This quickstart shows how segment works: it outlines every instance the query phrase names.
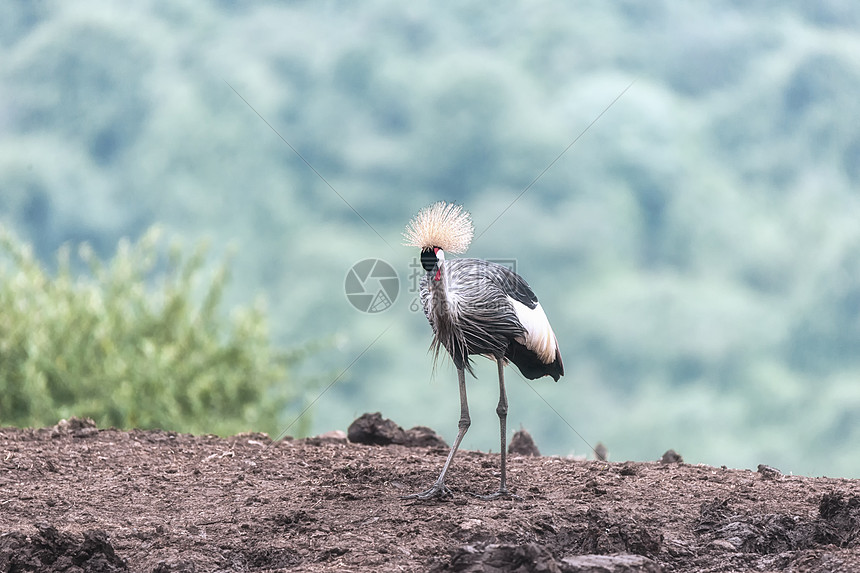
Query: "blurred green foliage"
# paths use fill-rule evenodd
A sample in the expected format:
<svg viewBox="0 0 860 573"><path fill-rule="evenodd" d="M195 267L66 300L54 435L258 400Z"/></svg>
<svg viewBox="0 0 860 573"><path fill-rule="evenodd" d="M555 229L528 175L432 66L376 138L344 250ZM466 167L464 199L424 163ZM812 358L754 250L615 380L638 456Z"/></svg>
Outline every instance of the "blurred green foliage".
<svg viewBox="0 0 860 573"><path fill-rule="evenodd" d="M545 454L588 453L586 441L608 445L611 459L656 459L671 446L689 461L753 468L763 462L787 472L860 476L860 352L860 37L860 3L850 0L681 3L665 1L498 3L470 0L444 6L430 0L306 1L147 0L129 3L6 0L0 8L0 221L34 246L34 257L50 266L60 244L87 242L101 259L112 257L121 236L139 237L154 223L190 242L211 236L213 254L237 246L225 307L265 295L273 345L292 349L328 337L333 346L291 369L290 384L334 383L312 408L314 433L344 427L363 412L380 410L402 425L428 424L452 440L458 415L456 375L444 359L435 371L426 352L431 333L422 313L408 310L417 293L407 291L414 251L399 246L401 230L417 209L437 199L459 201L472 212L478 234L467 256L512 259L538 295L561 344L567 375L557 384L533 383L563 418L558 417L511 373L509 426L526 425ZM381 257L401 272L402 291L393 309L377 315L361 315L343 296L344 277L355 261ZM494 365L480 361L469 387L473 421L464 448L496 448ZM608 104L635 79L633 86L602 116ZM325 182L283 142L295 147ZM197 426L212 432L205 415Z"/></svg>
<svg viewBox="0 0 860 573"><path fill-rule="evenodd" d="M235 308L229 320L223 316L222 295L228 276L228 262L206 273L206 249L201 245L188 255L175 243L166 256L160 256L157 229L148 231L134 244L122 240L113 259L104 265L87 245L80 247L80 256L90 271L74 273L68 245L59 250L56 273L49 272L34 256L31 248L0 227L0 424L28 426L53 424L60 418L73 415L93 417L99 425L126 428L161 428L187 432L228 434L252 430L277 434L284 428L286 408L301 395L288 374L289 358L271 348L263 307Z"/></svg>

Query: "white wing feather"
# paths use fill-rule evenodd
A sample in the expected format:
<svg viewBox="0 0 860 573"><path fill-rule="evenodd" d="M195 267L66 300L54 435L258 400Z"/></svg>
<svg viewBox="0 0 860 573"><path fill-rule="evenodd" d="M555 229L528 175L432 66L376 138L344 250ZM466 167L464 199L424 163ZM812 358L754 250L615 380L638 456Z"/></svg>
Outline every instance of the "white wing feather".
<svg viewBox="0 0 860 573"><path fill-rule="evenodd" d="M550 364L555 360L557 348L557 340L544 311L539 303L532 309L509 296L508 298L516 313L519 320L526 332L524 337L517 340L536 354L544 364Z"/></svg>

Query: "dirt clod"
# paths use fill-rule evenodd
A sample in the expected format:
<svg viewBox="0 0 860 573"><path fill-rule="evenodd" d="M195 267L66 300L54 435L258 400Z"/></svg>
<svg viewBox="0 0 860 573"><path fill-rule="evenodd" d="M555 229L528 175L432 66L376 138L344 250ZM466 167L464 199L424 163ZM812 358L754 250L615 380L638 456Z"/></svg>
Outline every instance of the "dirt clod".
<svg viewBox="0 0 860 573"><path fill-rule="evenodd" d="M498 544L492 544L479 548L472 546L463 546L454 551L451 556L450 564L438 570L462 573L506 572L517 573L561 573L560 567L550 552L545 548L535 543L528 543L524 545Z"/></svg>
<svg viewBox="0 0 860 573"><path fill-rule="evenodd" d="M621 554L613 555L583 555L564 558L561 562L561 569L563 573L660 573L661 569L659 565L650 559L639 555Z"/></svg>
<svg viewBox="0 0 860 573"><path fill-rule="evenodd" d="M539 456L541 455L539 450L531 435L525 429L520 429L514 433L508 446L508 454L526 456Z"/></svg>
<svg viewBox="0 0 860 573"><path fill-rule="evenodd" d="M35 532L14 531L0 535L0 571L59 573L85 571L94 571L108 573L128 570L125 561L118 557L105 532L101 530L87 530L81 535L60 532L54 526L44 523L38 523L34 525Z"/></svg>
<svg viewBox="0 0 860 573"><path fill-rule="evenodd" d="M153 570L153 573L199 573L196 565L192 562L180 560L174 561L160 561Z"/></svg>
<svg viewBox="0 0 860 573"><path fill-rule="evenodd" d="M840 547L857 547L860 543L860 497L856 496L847 497L841 492L830 492L823 495L819 505L819 514L820 518L817 523L816 536L818 541L833 544Z"/></svg>
<svg viewBox="0 0 860 573"><path fill-rule="evenodd" d="M405 432L401 427L391 420L382 418L381 413L377 412L365 414L352 422L348 429L347 433L349 441L356 444L377 445L387 445L402 442L405 438Z"/></svg>
<svg viewBox="0 0 860 573"><path fill-rule="evenodd" d="M416 426L406 430L403 442L394 442L411 447L421 447L440 448L447 449L448 445L441 436L429 427L421 426Z"/></svg>
<svg viewBox="0 0 860 573"><path fill-rule="evenodd" d="M347 432L348 439L351 443L370 445L388 445L395 444L413 447L447 447L445 441L432 429L422 426L418 426L405 430L391 420L383 417L380 412L364 414L351 423Z"/></svg>
<svg viewBox="0 0 860 573"><path fill-rule="evenodd" d="M783 476L780 470L771 466L768 466L764 464L759 464L757 467L757 472L761 475L763 479L781 479Z"/></svg>
<svg viewBox="0 0 860 573"><path fill-rule="evenodd" d="M68 419L62 419L52 428L54 437L65 435L71 435L77 438L85 438L97 434L98 430L94 421L90 418L71 417Z"/></svg>

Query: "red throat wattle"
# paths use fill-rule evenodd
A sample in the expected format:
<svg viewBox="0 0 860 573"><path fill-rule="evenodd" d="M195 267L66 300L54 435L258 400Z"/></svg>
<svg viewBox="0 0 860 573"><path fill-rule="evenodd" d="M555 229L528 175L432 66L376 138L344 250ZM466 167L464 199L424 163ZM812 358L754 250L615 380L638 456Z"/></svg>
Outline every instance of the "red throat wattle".
<svg viewBox="0 0 860 573"><path fill-rule="evenodd" d="M437 270L436 274L434 278L435 281L441 281L441 267L439 263L437 261ZM438 254L439 249L438 247L434 247L434 254Z"/></svg>

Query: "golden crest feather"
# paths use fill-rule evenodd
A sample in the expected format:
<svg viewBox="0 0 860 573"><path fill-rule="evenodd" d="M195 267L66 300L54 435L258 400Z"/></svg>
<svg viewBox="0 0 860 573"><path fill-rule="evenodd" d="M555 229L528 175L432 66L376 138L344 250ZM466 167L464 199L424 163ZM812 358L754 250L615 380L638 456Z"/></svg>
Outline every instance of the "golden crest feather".
<svg viewBox="0 0 860 573"><path fill-rule="evenodd" d="M447 252L454 253L462 253L467 250L473 237L473 227L470 215L461 205L452 204L441 201L424 208L412 219L403 234L405 241L404 246L418 247L423 249L433 247L438 247Z"/></svg>

